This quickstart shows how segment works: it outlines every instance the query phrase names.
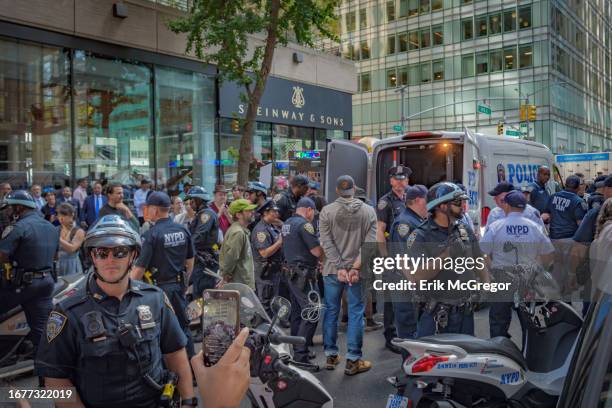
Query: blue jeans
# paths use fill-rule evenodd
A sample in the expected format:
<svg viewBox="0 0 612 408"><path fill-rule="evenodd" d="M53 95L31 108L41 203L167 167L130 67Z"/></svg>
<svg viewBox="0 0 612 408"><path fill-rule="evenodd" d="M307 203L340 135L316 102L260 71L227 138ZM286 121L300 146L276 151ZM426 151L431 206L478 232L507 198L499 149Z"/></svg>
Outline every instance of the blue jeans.
<svg viewBox="0 0 612 408"><path fill-rule="evenodd" d="M339 282L336 275L329 275L324 277L324 287L325 311L323 325L323 331L324 349L326 356L338 355L337 339L338 329L338 320L343 290L347 291L348 311L347 344L347 360L356 361L362 357L362 350L364 326L363 319L365 309L364 296L361 282L357 282L351 286L345 283Z"/></svg>
<svg viewBox="0 0 612 408"><path fill-rule="evenodd" d="M443 328L439 328L438 333L452 333L459 334L474 335L474 318L473 311L466 315L464 311L460 310L448 312L448 322L447 326ZM433 315L424 310L417 325L417 338L434 335L436 334L436 325Z"/></svg>
<svg viewBox="0 0 612 408"><path fill-rule="evenodd" d="M397 329L397 336L404 339L414 339L417 328L417 312L418 304L410 302L393 302L393 310L395 317L395 326Z"/></svg>

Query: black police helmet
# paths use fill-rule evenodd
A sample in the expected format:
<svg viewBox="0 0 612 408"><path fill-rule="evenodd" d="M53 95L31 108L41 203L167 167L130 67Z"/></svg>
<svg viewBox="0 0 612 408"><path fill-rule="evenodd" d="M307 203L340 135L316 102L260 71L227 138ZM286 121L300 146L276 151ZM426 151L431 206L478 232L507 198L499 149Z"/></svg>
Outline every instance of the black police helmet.
<svg viewBox="0 0 612 408"><path fill-rule="evenodd" d="M206 190L206 189L200 186L194 186L189 189L189 190L186 196L185 195L185 200L196 198L200 199L207 202L211 200L211 196L210 195Z"/></svg>
<svg viewBox="0 0 612 408"><path fill-rule="evenodd" d="M249 182L247 187L247 191L250 192L260 192L264 194L264 196L267 196L267 189L266 187L263 183L256 181L252 182Z"/></svg>
<svg viewBox="0 0 612 408"><path fill-rule="evenodd" d="M36 203L32 197L27 191L23 190L17 190L9 193L5 196L5 201L6 205L21 205L29 208L36 209Z"/></svg>
<svg viewBox="0 0 612 408"><path fill-rule="evenodd" d="M464 191L460 187L455 184L448 182L442 182L436 184L429 189L427 196L427 210L430 211L441 204L456 200L457 199L468 199L468 197Z"/></svg>

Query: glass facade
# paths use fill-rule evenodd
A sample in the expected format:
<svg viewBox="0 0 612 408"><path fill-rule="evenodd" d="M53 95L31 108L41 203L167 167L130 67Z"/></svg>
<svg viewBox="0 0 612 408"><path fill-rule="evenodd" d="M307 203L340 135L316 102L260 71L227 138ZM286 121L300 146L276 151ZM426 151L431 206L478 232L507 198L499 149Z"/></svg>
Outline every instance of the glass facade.
<svg viewBox="0 0 612 408"><path fill-rule="evenodd" d="M496 134L498 122L503 121L510 126L520 126L519 107L526 95L537 108L537 118L529 124L531 138L550 146L554 153L585 152L612 149L612 2L605 0L565 1L557 0L540 0L513 2L493 0L368 0L343 0L339 10L341 15L366 8L369 28L348 33L341 23L341 44L344 55L363 40L370 44L368 60L363 62L356 58L361 85L358 94L353 97L353 137L394 135L393 126L400 123L400 95L395 88L407 84L404 116L417 115L407 121L409 130L459 130L466 126L488 134ZM493 112L490 116L476 113L477 100L488 99ZM422 110L455 102L454 104L419 115ZM367 87L363 86L363 78L367 78Z"/></svg>

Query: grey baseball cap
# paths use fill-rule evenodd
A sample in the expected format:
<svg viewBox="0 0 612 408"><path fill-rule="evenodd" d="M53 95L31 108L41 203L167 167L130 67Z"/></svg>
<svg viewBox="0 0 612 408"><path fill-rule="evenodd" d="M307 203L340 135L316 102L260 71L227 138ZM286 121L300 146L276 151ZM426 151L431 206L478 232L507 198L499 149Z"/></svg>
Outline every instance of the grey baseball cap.
<svg viewBox="0 0 612 408"><path fill-rule="evenodd" d="M353 178L349 175L343 175L337 178L337 190L340 195L354 195L355 189L355 183Z"/></svg>

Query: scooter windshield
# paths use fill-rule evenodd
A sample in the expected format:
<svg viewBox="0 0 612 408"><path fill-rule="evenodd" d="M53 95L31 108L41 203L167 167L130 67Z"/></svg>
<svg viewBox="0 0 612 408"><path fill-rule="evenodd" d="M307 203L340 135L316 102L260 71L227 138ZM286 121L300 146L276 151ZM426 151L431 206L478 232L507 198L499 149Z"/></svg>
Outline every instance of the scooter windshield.
<svg viewBox="0 0 612 408"><path fill-rule="evenodd" d="M240 294L240 320L241 324L247 327L254 328L263 322L271 323L271 319L266 312L254 291L247 285L239 283L228 283L223 286L223 290L237 290Z"/></svg>

